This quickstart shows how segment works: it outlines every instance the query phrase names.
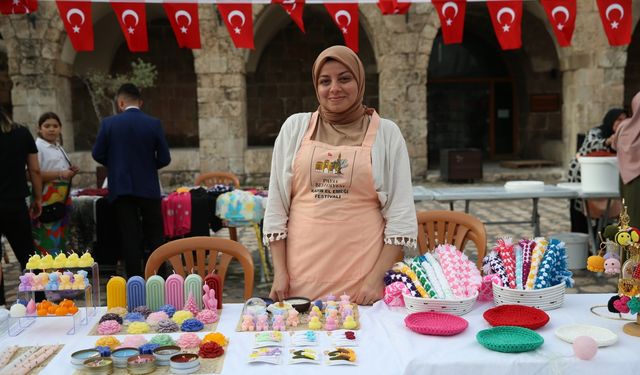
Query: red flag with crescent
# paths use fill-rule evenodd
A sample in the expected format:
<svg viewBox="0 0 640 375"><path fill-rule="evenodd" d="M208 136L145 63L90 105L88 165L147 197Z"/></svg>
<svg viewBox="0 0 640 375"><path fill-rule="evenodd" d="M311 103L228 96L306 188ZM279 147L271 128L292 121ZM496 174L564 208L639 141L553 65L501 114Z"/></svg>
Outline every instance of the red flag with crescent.
<svg viewBox="0 0 640 375"><path fill-rule="evenodd" d="M597 0L597 2L603 26L610 45L617 46L627 45L631 42L632 20L632 0Z"/></svg>
<svg viewBox="0 0 640 375"><path fill-rule="evenodd" d="M91 5L91 1L70 1L56 0L57 7L70 41L76 51L94 51L94 35L92 22Z"/></svg>
<svg viewBox="0 0 640 375"><path fill-rule="evenodd" d="M146 12L144 2L118 2L112 1L111 5L115 12L122 30L129 49L132 52L144 52L148 51L148 40L146 24Z"/></svg>
<svg viewBox="0 0 640 375"><path fill-rule="evenodd" d="M3 15L20 14L28 14L37 11L38 5L37 0L0 0L0 11Z"/></svg>
<svg viewBox="0 0 640 375"><path fill-rule="evenodd" d="M272 0L272 4L279 4L291 18L296 24L303 33L305 32L303 20L303 10L305 2L304 0Z"/></svg>
<svg viewBox="0 0 640 375"><path fill-rule="evenodd" d="M324 3L325 7L331 16L334 22L338 27L342 33L347 47L351 48L354 52L358 52L359 47L358 43L359 23L358 3Z"/></svg>
<svg viewBox="0 0 640 375"><path fill-rule="evenodd" d="M387 15L406 14L411 6L411 2L399 2L396 0L378 0L377 5L383 15Z"/></svg>
<svg viewBox="0 0 640 375"><path fill-rule="evenodd" d="M577 11L576 0L541 0L542 5L548 17L557 40L561 47L565 47L570 46L572 37L575 27L576 13Z"/></svg>
<svg viewBox="0 0 640 375"><path fill-rule="evenodd" d="M179 47L184 48L197 49L201 48L201 44L199 28L199 22L198 3L186 2L182 2L178 3L163 3L163 6L169 20L174 31Z"/></svg>
<svg viewBox="0 0 640 375"><path fill-rule="evenodd" d="M218 3L217 6L225 23L232 40L236 48L246 48L253 49L254 47L253 25L252 16L252 3Z"/></svg>
<svg viewBox="0 0 640 375"><path fill-rule="evenodd" d="M522 0L506 1L497 1L487 1L487 5L495 32L500 45L503 50L517 49L521 47L522 43L521 36L522 6Z"/></svg>
<svg viewBox="0 0 640 375"><path fill-rule="evenodd" d="M464 26L464 22L466 11L466 0L431 0L439 16L444 44L452 44L461 43L463 39Z"/></svg>

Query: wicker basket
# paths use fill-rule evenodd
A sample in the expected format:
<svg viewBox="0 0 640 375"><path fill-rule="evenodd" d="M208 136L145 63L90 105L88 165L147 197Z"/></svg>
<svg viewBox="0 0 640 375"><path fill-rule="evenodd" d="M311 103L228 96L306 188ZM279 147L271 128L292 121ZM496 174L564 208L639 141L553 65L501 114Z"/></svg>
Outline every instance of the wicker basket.
<svg viewBox="0 0 640 375"><path fill-rule="evenodd" d="M407 295L403 296L406 308L411 312L437 312L453 314L458 316L463 315L471 311L478 295L477 292L474 296L463 299L441 299L429 298L415 297Z"/></svg>
<svg viewBox="0 0 640 375"><path fill-rule="evenodd" d="M494 303L497 305L510 304L516 304L529 306L544 310L550 310L558 308L563 304L566 287L564 283L559 284L549 288L530 290L520 290L512 289L500 286L494 283L493 288Z"/></svg>

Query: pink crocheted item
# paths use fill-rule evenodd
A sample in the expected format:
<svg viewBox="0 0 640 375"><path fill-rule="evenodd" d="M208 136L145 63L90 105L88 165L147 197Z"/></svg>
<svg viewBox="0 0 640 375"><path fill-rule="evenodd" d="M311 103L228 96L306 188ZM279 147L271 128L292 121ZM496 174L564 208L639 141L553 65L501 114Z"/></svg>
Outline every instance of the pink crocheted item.
<svg viewBox="0 0 640 375"><path fill-rule="evenodd" d="M482 282L480 273L475 264L469 260L467 256L452 245L446 244L438 246L435 250L439 260L443 273L449 284L453 293L456 297L463 298L474 296L478 290Z"/></svg>
<svg viewBox="0 0 640 375"><path fill-rule="evenodd" d="M479 289L479 294L477 300L480 301L493 301L493 289L492 284L495 283L502 286L502 282L500 278L497 274L491 274L483 277L482 284Z"/></svg>
<svg viewBox="0 0 640 375"><path fill-rule="evenodd" d="M508 281L508 286L512 289L516 289L515 270L515 258L514 245L511 238L507 237L498 239L495 249L502 260L502 264L503 264Z"/></svg>
<svg viewBox="0 0 640 375"><path fill-rule="evenodd" d="M460 333L468 327L468 322L463 318L451 314L432 312L419 312L410 314L405 319L405 325L411 330L418 333L427 335L450 336Z"/></svg>
<svg viewBox="0 0 640 375"><path fill-rule="evenodd" d="M186 333L181 335L179 339L175 343L183 349L195 348L199 347L201 341L198 335L194 333Z"/></svg>
<svg viewBox="0 0 640 375"><path fill-rule="evenodd" d="M98 325L97 332L98 334L103 335L112 335L120 332L121 328L121 326L117 321L113 320L106 320Z"/></svg>
<svg viewBox="0 0 640 375"><path fill-rule="evenodd" d="M403 295L411 295L411 293L404 283L397 281L399 282L394 282L385 287L383 301L389 306L397 306L401 307L405 306Z"/></svg>

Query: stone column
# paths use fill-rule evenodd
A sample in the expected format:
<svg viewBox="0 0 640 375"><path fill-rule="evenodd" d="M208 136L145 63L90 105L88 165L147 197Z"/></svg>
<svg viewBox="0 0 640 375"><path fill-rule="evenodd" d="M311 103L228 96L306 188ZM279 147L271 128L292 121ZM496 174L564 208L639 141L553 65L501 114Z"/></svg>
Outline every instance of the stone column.
<svg viewBox="0 0 640 375"><path fill-rule="evenodd" d="M200 148L200 168L202 172L215 171L229 171L239 175L244 175L244 151L246 147L246 86L244 57L247 51L235 48L229 36L223 21L218 17L217 12L210 4L200 6L201 39L203 43L202 49L194 51L194 60L197 84Z"/></svg>

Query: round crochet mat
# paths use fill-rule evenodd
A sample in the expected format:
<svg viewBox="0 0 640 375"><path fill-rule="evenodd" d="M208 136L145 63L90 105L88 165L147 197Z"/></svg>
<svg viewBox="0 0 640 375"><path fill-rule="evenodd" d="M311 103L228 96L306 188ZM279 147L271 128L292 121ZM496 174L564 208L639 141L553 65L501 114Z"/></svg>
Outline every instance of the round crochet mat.
<svg viewBox="0 0 640 375"><path fill-rule="evenodd" d="M427 335L450 336L458 334L465 330L468 326L468 323L465 319L455 315L443 313L431 312L415 312L405 317L405 325L411 330L418 333Z"/></svg>
<svg viewBox="0 0 640 375"><path fill-rule="evenodd" d="M484 312L483 316L491 326L516 326L534 330L542 327L548 323L549 317L545 312L537 308L521 305L502 305L489 309Z"/></svg>
<svg viewBox="0 0 640 375"><path fill-rule="evenodd" d="M535 350L544 343L544 339L538 333L526 328L511 326L501 326L479 331L476 336L477 341L486 348L495 351L507 353L517 353Z"/></svg>
<svg viewBox="0 0 640 375"><path fill-rule="evenodd" d="M555 335L560 339L569 343L573 343L578 336L588 336L594 339L599 347L609 346L615 344L619 337L611 330L601 327L589 325L577 324L572 325L568 325L560 327L555 331Z"/></svg>

